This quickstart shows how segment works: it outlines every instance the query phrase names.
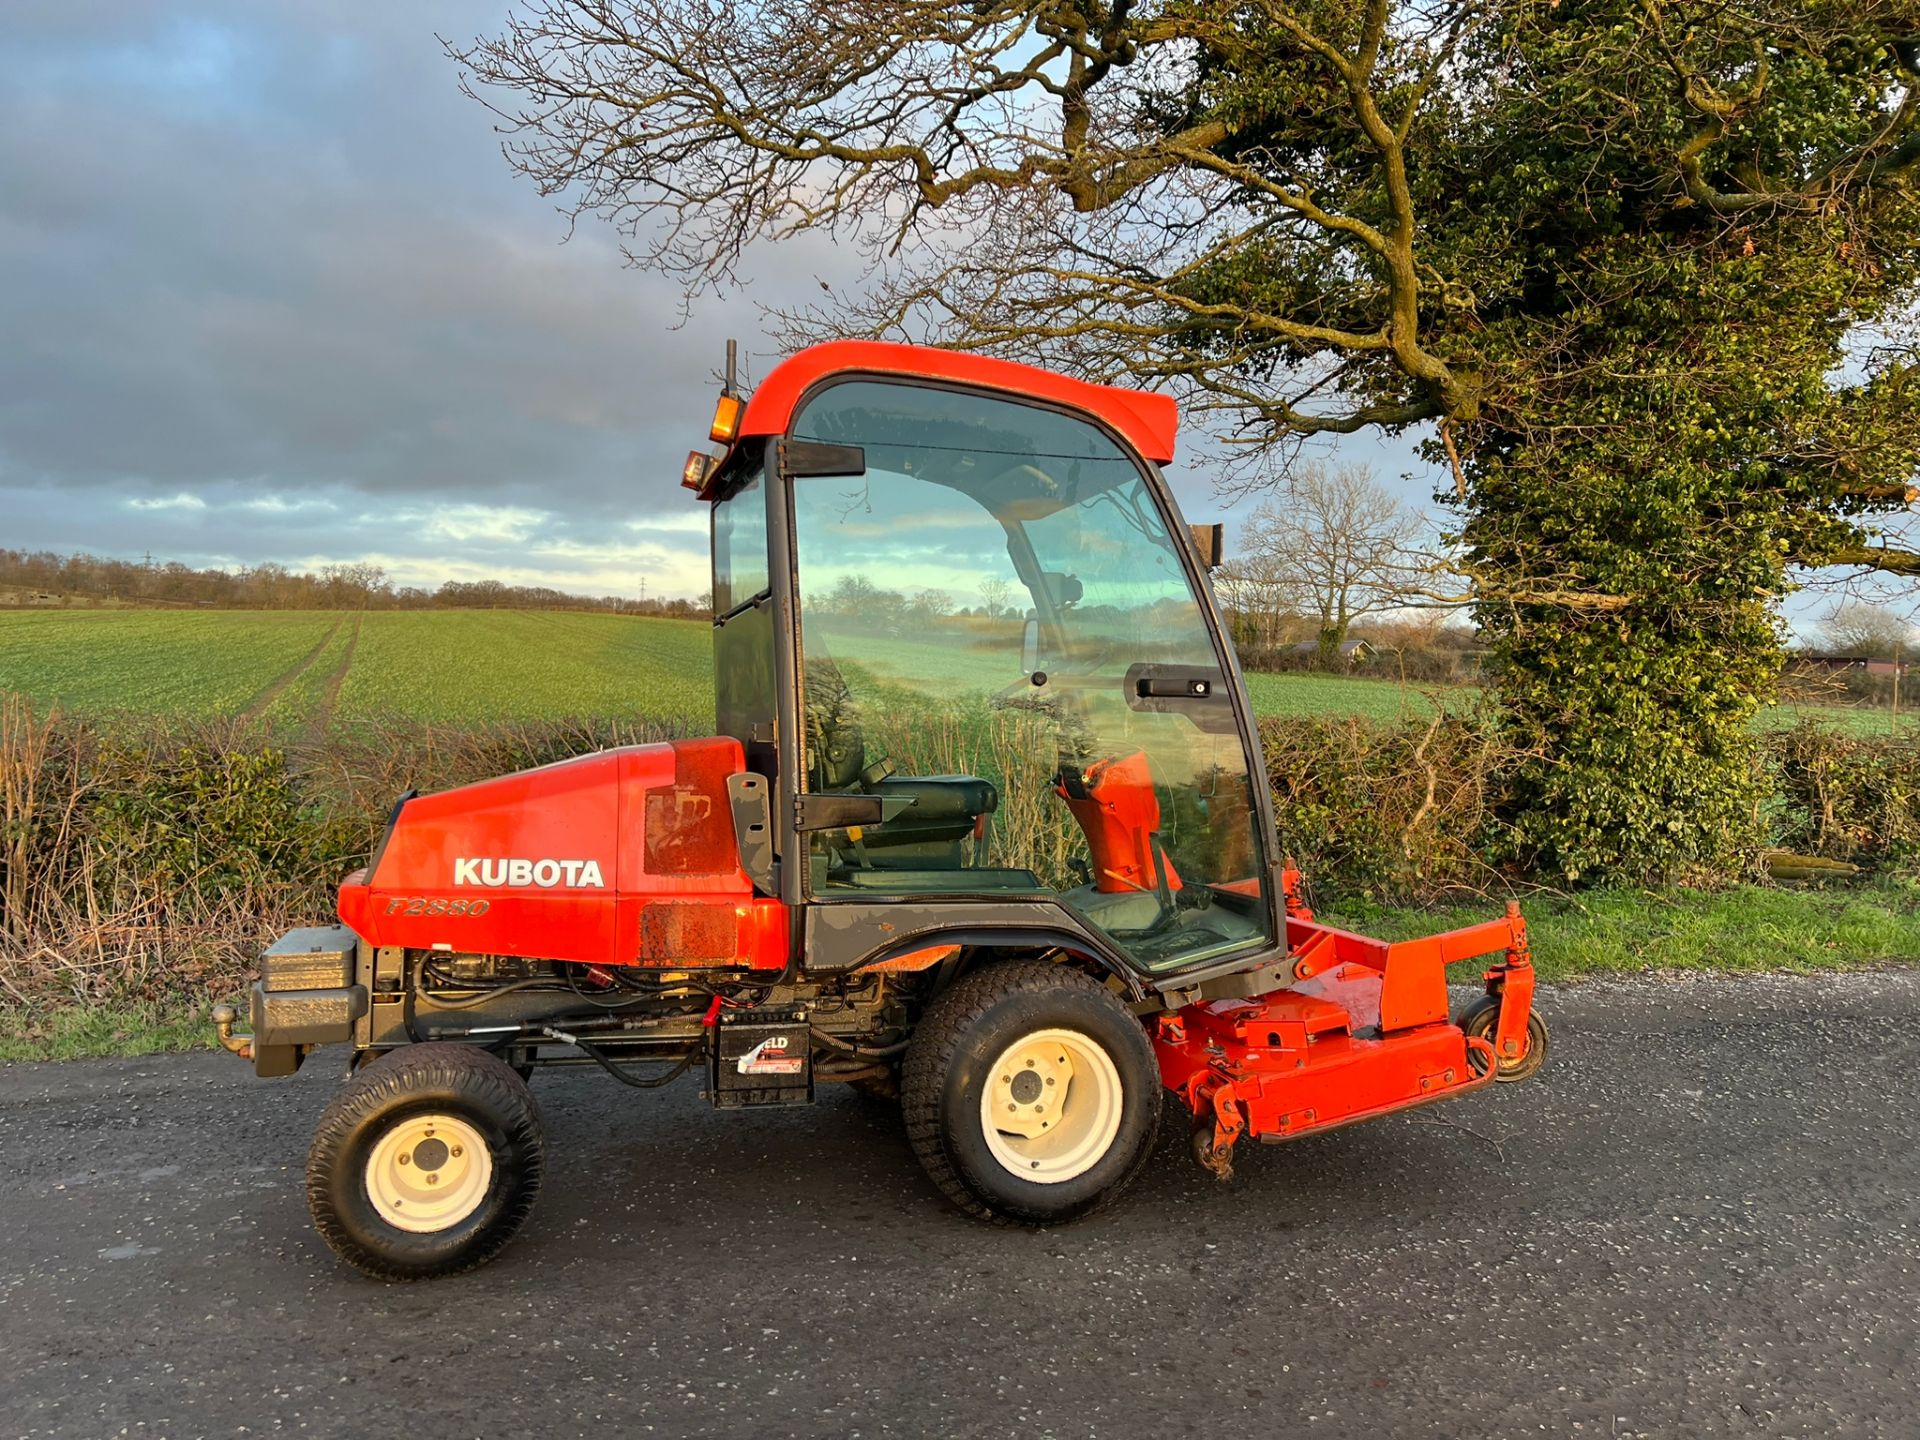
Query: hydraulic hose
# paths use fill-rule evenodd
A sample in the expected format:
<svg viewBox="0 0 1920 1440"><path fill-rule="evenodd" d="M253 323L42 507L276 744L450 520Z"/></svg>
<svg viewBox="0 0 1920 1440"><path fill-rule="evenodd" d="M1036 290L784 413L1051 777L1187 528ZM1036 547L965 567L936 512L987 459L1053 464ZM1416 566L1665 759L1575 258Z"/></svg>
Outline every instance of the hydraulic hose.
<svg viewBox="0 0 1920 1440"><path fill-rule="evenodd" d="M577 1035L547 1027L542 1032L547 1037L573 1045L615 1079L633 1088L649 1089L662 1087L676 1079L690 1068L700 1053L698 1049L689 1049L671 1069L656 1076L642 1078L634 1075L615 1064L599 1047Z"/></svg>
<svg viewBox="0 0 1920 1440"><path fill-rule="evenodd" d="M860 1047L831 1035L817 1028L810 1027L814 1039L830 1048L862 1058L883 1059L903 1053L909 1046L909 1040L882 1047Z"/></svg>

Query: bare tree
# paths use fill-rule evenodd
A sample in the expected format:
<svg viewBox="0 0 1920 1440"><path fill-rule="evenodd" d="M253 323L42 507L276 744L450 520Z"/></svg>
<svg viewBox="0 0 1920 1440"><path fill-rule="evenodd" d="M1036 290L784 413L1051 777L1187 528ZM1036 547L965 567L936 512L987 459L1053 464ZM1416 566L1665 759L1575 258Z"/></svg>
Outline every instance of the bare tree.
<svg viewBox="0 0 1920 1440"><path fill-rule="evenodd" d="M1247 523L1242 549L1247 572L1264 577L1263 590L1278 606L1298 613L1314 626L1323 664L1337 655L1354 621L1428 599L1433 578L1444 568L1440 556L1422 546L1425 520L1379 484L1366 466L1309 464L1296 467L1288 495L1262 504Z"/></svg>
<svg viewBox="0 0 1920 1440"><path fill-rule="evenodd" d="M1911 655L1914 650L1914 627L1906 618L1886 608L1861 602L1849 602L1839 606L1822 619L1819 633L1822 646L1828 653L1842 656L1888 659L1900 655Z"/></svg>
<svg viewBox="0 0 1920 1440"><path fill-rule="evenodd" d="M914 593L909 603L909 609L917 619L934 620L951 614L955 608L955 601L944 589L926 588Z"/></svg>
<svg viewBox="0 0 1920 1440"><path fill-rule="evenodd" d="M990 576L979 583L978 590L983 602L983 612L989 618L996 618L1012 608L1013 588L1009 582L998 576Z"/></svg>
<svg viewBox="0 0 1920 1440"><path fill-rule="evenodd" d="M750 243L819 229L864 245L876 268L858 289L791 321L797 331L882 334L1047 357L1084 375L1176 382L1234 419L1246 441L1410 422L1475 408L1479 379L1458 375L1426 342L1429 308L1456 303L1418 258L1408 135L1488 4L1329 7L1264 0L1246 17L1219 6L1047 0L803 0L747 7L728 0L531 0L496 36L448 49L463 67L463 85L505 121L508 160L579 214L603 214L623 230L632 263L683 278L691 291L732 281ZM1278 48L1311 101L1316 131L1367 157L1363 182L1330 190L1324 166L1309 154L1289 173L1262 112L1209 99L1204 74L1252 60L1261 43ZM1209 295L1200 280L1226 262L1269 266L1281 253L1325 283L1293 295L1284 313L1258 299Z"/></svg>
<svg viewBox="0 0 1920 1440"><path fill-rule="evenodd" d="M1251 652L1270 651L1297 640L1302 620L1292 608L1298 592L1291 582L1291 567L1263 543L1252 547L1244 543L1227 547L1235 552L1226 557L1212 575L1212 583L1231 624L1234 640L1244 657ZM1244 528L1240 537L1243 542L1248 538Z"/></svg>

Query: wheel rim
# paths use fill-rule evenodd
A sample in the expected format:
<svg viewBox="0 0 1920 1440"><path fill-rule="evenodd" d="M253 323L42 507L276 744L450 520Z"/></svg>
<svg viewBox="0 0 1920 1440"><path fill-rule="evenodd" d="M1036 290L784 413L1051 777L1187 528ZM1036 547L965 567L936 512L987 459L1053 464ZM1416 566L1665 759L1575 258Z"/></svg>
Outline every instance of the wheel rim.
<svg viewBox="0 0 1920 1440"><path fill-rule="evenodd" d="M1543 1043L1541 1032L1543 1027L1537 1015L1530 1014L1525 1036L1526 1048L1517 1056L1498 1055L1497 1051L1498 1005L1492 1005L1471 1017L1464 1033L1486 1041L1496 1049L1495 1066L1497 1078L1506 1079L1527 1073L1538 1066ZM1486 1074L1486 1059L1478 1051L1470 1051L1469 1062L1476 1076Z"/></svg>
<svg viewBox="0 0 1920 1440"><path fill-rule="evenodd" d="M1004 1049L990 1068L981 1101L982 1124L990 1154L1009 1173L1037 1183L1058 1184L1085 1174L1106 1155L1119 1131L1124 1097L1119 1071L1105 1049L1084 1034L1066 1029L1047 1029L1030 1034Z"/></svg>
<svg viewBox="0 0 1920 1440"><path fill-rule="evenodd" d="M431 1233L456 1226L476 1211L489 1191L493 1170L489 1148L478 1130L461 1117L440 1113L411 1116L388 1129L375 1144L365 1166L365 1180L368 1197L380 1218L396 1228L413 1233Z"/></svg>

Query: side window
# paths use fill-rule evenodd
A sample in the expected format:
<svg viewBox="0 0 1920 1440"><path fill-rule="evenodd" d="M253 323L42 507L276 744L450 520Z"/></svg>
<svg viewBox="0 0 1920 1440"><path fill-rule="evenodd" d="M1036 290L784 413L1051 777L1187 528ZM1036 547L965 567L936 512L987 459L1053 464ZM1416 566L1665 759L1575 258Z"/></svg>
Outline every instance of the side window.
<svg viewBox="0 0 1920 1440"><path fill-rule="evenodd" d="M713 505L712 528L716 724L718 733L737 737L746 748L749 767L771 775L774 766L771 723L777 700L772 607L746 604L770 586L765 491L757 474L730 497Z"/></svg>
<svg viewBox="0 0 1920 1440"><path fill-rule="evenodd" d="M769 587L769 579L765 497L760 478L756 475L731 496L714 504L712 518L713 604L715 616L724 615Z"/></svg>

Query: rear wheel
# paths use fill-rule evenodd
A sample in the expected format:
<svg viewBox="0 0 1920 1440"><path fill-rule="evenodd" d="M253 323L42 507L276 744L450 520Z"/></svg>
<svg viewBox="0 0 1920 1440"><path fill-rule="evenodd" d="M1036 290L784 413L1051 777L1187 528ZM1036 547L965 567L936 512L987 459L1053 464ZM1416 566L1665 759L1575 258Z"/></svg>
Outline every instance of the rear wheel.
<svg viewBox="0 0 1920 1440"><path fill-rule="evenodd" d="M1529 1009L1526 1048L1521 1055L1498 1057L1495 1078L1497 1082L1516 1082L1529 1078L1543 1066L1549 1052L1549 1038L1546 1025L1539 1012ZM1499 997L1489 996L1479 1001L1463 1015L1459 1023L1464 1034L1494 1044L1501 1004ZM1484 1075L1487 1063L1478 1051L1469 1051L1469 1063L1475 1075Z"/></svg>
<svg viewBox="0 0 1920 1440"><path fill-rule="evenodd" d="M341 1259L377 1279L404 1280L457 1273L488 1261L513 1237L532 1208L542 1175L544 1145L539 1114L524 1081L500 1058L461 1044L428 1043L402 1048L364 1067L348 1082L320 1120L310 1154L307 1181L309 1203L319 1233Z"/></svg>
<svg viewBox="0 0 1920 1440"><path fill-rule="evenodd" d="M990 965L964 978L929 1008L917 1031L902 1074L902 1103L912 1147L936 1185L962 1210L977 1217L1043 1224L1081 1217L1113 1197L1134 1177L1151 1151L1163 1102L1158 1072L1145 1030L1112 993L1083 973L1039 961Z"/></svg>

